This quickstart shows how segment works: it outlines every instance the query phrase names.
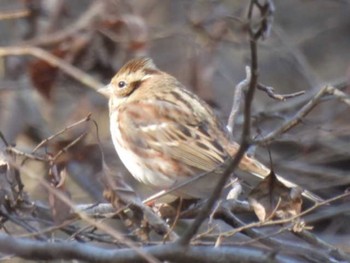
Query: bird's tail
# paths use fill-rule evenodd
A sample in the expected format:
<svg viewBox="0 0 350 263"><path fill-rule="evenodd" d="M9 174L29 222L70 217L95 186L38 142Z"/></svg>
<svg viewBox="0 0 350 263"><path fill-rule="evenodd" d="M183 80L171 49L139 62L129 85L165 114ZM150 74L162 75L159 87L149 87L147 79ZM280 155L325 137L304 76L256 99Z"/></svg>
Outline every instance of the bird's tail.
<svg viewBox="0 0 350 263"><path fill-rule="evenodd" d="M246 172L250 173L257 177L261 179L265 178L270 174L271 170L263 164L254 158L250 157L246 154L242 159L239 165L239 169ZM307 190L303 190L302 195L308 199L314 202L321 202L325 200L315 194ZM276 175L276 176L280 182L281 182L286 186L291 188L296 187L298 187L298 185L278 175ZM232 149L231 147L232 152L230 153L233 157L237 150L237 145L233 145Z"/></svg>

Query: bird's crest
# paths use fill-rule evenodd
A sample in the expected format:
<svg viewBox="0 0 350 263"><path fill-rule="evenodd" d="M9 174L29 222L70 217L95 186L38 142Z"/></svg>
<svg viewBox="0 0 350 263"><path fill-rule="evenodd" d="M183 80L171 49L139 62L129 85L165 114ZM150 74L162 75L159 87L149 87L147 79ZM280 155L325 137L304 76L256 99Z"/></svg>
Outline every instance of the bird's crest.
<svg viewBox="0 0 350 263"><path fill-rule="evenodd" d="M140 70L145 71L147 72L144 72L148 74L150 73L146 71L156 71L157 69L151 58L144 57L140 58L137 58L133 59L128 62L119 70L118 74L128 74L140 71Z"/></svg>

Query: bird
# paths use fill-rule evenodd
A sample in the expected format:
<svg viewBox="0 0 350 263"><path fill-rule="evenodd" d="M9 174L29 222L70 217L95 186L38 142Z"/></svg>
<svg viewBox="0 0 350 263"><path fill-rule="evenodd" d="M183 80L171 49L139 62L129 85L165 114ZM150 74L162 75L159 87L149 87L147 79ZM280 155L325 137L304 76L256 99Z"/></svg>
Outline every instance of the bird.
<svg viewBox="0 0 350 263"><path fill-rule="evenodd" d="M239 144L233 140L226 128L206 102L190 91L173 76L157 68L152 59L147 57L133 58L123 65L107 85L98 91L109 98L109 113L111 138L118 155L122 162L134 178L156 190L163 190L170 189L179 184L184 185L172 192L170 200L180 197L186 199L202 199L209 196L219 178L220 174L218 167L234 157L239 148ZM261 179L266 178L272 171L255 158L245 154L238 165L239 170L252 174ZM316 203L321 200L318 196L307 190L303 190L303 195ZM278 179L288 187L296 187L296 184L278 175ZM187 184L185 182L205 173L209 174Z"/></svg>

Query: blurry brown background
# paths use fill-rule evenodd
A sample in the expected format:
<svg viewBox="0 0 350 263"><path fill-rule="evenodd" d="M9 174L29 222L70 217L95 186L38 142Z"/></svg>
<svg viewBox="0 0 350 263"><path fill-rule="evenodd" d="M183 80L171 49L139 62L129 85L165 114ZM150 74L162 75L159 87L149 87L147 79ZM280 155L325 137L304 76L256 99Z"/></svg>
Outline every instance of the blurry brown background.
<svg viewBox="0 0 350 263"><path fill-rule="evenodd" d="M230 111L235 85L244 78L244 69L251 59L245 23L247 7L247 1L192 1L186 0L168 1L160 0L118 1L109 0L91 1L29 0L17 1L1 0L0 13L27 9L30 14L18 19L0 20L0 46L35 46L43 48L90 75L102 84L106 84L121 65L134 56L146 55L152 57L159 68L172 74L212 105L225 122ZM274 23L269 36L259 44L259 82L275 88L276 93L290 93L305 90L305 95L283 102L274 101L261 91L257 91L253 106L253 133L263 135L273 130L287 118L292 116L325 84L336 84L348 93L347 80L349 75L350 49L350 2L338 0L275 1ZM118 161L109 137L107 101L93 90L54 67L32 56L1 56L0 71L0 130L8 141L15 144L18 149L29 152L42 140L91 113L99 127L99 133L109 165L119 173L126 174L125 169ZM342 192L350 185L350 108L332 98L323 100L299 126L278 138L269 147L272 152L274 166L277 172L326 198ZM71 179L67 185L74 201L79 202L102 200L101 187L97 179L101 167L95 127L91 123L78 126L56 138L40 152L56 152L84 131L88 131L88 135L59 161L68 171ZM319 228L325 238L340 245L350 230L347 225L349 206L343 203L340 216L336 209L331 217L325 216ZM46 199L42 191L38 191L37 183L23 176L26 188L33 199ZM45 178L47 172L45 165L32 161L27 163L28 169ZM266 148L259 148L256 155L269 164ZM235 135L238 141L243 117L238 117Z"/></svg>

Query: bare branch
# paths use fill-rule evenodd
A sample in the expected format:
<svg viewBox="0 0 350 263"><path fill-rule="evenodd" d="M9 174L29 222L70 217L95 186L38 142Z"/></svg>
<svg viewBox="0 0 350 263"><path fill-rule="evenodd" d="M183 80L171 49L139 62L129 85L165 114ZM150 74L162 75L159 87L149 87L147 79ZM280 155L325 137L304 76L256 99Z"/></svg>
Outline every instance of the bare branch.
<svg viewBox="0 0 350 263"><path fill-rule="evenodd" d="M269 97L275 99L275 100L284 101L288 99L303 95L304 93L305 95L305 91L301 91L293 93L287 94L277 94L274 92L274 88L269 86L265 86L265 85L259 83L257 87L258 89L263 91L266 92Z"/></svg>
<svg viewBox="0 0 350 263"><path fill-rule="evenodd" d="M227 124L227 128L232 135L234 128L234 127L240 104L242 96L243 89L245 89L249 84L251 80L251 71L250 67L246 66L246 79L242 80L235 88L235 92L234 97L232 108L229 116Z"/></svg>
<svg viewBox="0 0 350 263"><path fill-rule="evenodd" d="M321 206L323 206L335 201L346 197L350 195L350 192L348 192L343 194L329 199L322 202L316 203L311 207L305 210L299 214L288 218L283 219L273 220L261 222L254 222L235 229L226 233L225 236L231 236L245 229L247 229L255 227L264 227L274 225L289 223L293 223L295 221L294 220L298 219L307 214L308 214Z"/></svg>
<svg viewBox="0 0 350 263"><path fill-rule="evenodd" d="M121 242L133 250L141 257L149 262L155 263L159 263L159 261L153 257L145 253L140 249L130 240L121 233L112 227L102 222L97 222L89 216L83 211L77 209L75 205L67 196L50 185L49 183L35 175L34 173L29 170L25 169L22 167L16 167L20 170L25 171L30 178L35 179L44 187L64 203L72 208L77 215L83 220L93 226L110 235L117 240Z"/></svg>
<svg viewBox="0 0 350 263"><path fill-rule="evenodd" d="M81 134L75 139L66 146L63 148L54 156L53 157L51 161L54 162L59 158L59 156L66 152L67 152L67 150L79 142L87 133L88 132L84 132Z"/></svg>
<svg viewBox="0 0 350 263"><path fill-rule="evenodd" d="M339 260L346 261L350 261L350 256L345 253L341 250L327 243L308 231L303 231L301 232L295 232L294 234L311 244L315 245L319 247L323 250L327 252L327 254Z"/></svg>
<svg viewBox="0 0 350 263"><path fill-rule="evenodd" d="M18 10L20 11L3 12L0 13L0 21L2 20L6 20L22 18L27 16L31 13L27 10Z"/></svg>
<svg viewBox="0 0 350 263"><path fill-rule="evenodd" d="M33 45L31 46L38 45L43 46L52 45L63 41L68 38L73 36L78 33L78 32L87 28L95 21L97 17L104 13L103 11L105 6L105 1L93 1L89 7L79 18L75 23L71 24L64 29L59 31L54 32L50 34L46 34L20 43L23 45Z"/></svg>
<svg viewBox="0 0 350 263"><path fill-rule="evenodd" d="M217 216L222 219L228 224L235 227L239 228L243 228L242 232L254 239L246 243L259 242L266 245L273 247L278 250L281 249L281 250L285 249L296 256L298 255L308 260L312 259L318 262L325 262L329 260L330 256L322 250L318 250L309 247L302 243L301 244L288 242L288 243L283 239L274 238L274 236L279 234L288 229L287 227L279 228L278 230L268 234L265 233L253 228L244 228L246 224L239 219L235 214L231 212L227 209L225 209ZM221 236L224 237L224 235Z"/></svg>
<svg viewBox="0 0 350 263"><path fill-rule="evenodd" d="M177 243L181 245L188 245L191 239L197 232L200 226L208 215L209 215L212 209L220 195L229 177L233 172L249 147L251 142L250 128L251 108L254 95L258 80L258 68L257 45L257 41L263 34L267 25L262 23L259 32L253 32L252 26L249 27L251 58L251 67L250 65L252 76L249 85L245 100L244 111L244 121L240 146L235 156L223 173L220 179L207 202L199 212L196 218ZM250 3L250 9L248 13L248 18L251 24L252 16L252 7L259 4L253 0ZM269 13L269 4L266 4L267 10L263 11Z"/></svg>
<svg viewBox="0 0 350 263"><path fill-rule="evenodd" d="M128 263L145 262L144 258L140 257L136 251L132 249L110 249L100 248L96 246L75 242L56 242L52 243L35 241L27 239L12 237L4 234L0 234L0 252L8 254L13 254L26 259L37 260L68 259L72 260L74 259L92 262L123 262ZM240 246L220 247L215 247L201 246L203 247L189 246L184 251L183 247L173 244L142 248L142 253L157 258L162 261L181 262L187 263L190 262L255 262L269 262L273 261L282 262L295 262L295 258L277 252L272 253L266 249Z"/></svg>
<svg viewBox="0 0 350 263"><path fill-rule="evenodd" d="M271 132L262 139L255 139L255 143L262 145L264 144L268 144L282 134L286 132L301 122L302 118L303 118L320 102L321 98L325 95L333 95L337 98L345 103L350 106L350 99L348 95L337 89L331 86L325 86L294 116L283 124L277 129Z"/></svg>
<svg viewBox="0 0 350 263"><path fill-rule="evenodd" d="M68 126L67 126L61 130L47 138L40 142L32 151L32 153L36 152L37 150L51 140L60 135L75 127L76 126L82 124L80 123L88 122L91 118L91 113L84 118Z"/></svg>
<svg viewBox="0 0 350 263"><path fill-rule="evenodd" d="M75 67L63 60L40 48L36 47L25 46L21 47L9 46L11 47L0 47L0 57L11 56L20 56L29 55L41 59L45 61L51 65L57 67L68 75L90 88L94 90L103 87L103 84L99 82L88 74Z"/></svg>

